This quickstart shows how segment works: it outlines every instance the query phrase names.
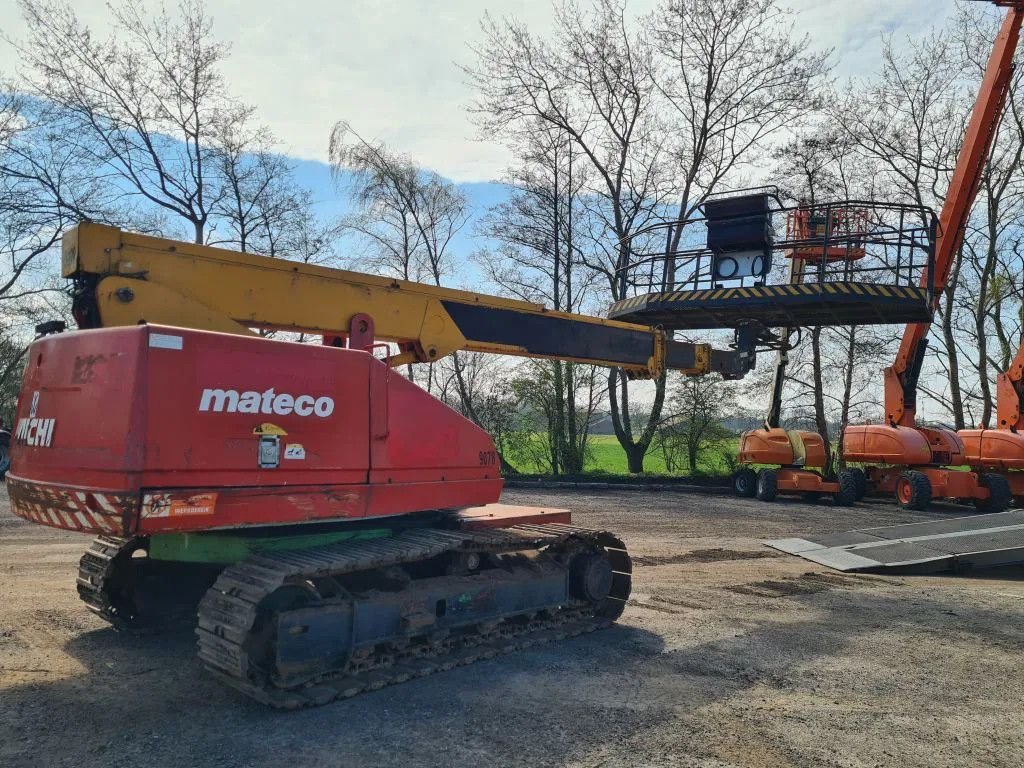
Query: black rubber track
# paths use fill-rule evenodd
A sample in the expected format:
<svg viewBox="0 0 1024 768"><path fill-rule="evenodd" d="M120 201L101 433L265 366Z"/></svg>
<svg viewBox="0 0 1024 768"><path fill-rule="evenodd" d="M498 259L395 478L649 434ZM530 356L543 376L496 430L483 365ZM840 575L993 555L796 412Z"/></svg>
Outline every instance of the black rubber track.
<svg viewBox="0 0 1024 768"><path fill-rule="evenodd" d="M611 534L567 525L521 525L508 529L476 531L422 530L404 532L392 538L346 543L321 548L259 555L225 569L200 603L197 636L200 659L217 678L270 707L289 709L315 706L520 649L608 627L621 613L629 596L632 565L622 541ZM611 596L598 606L577 602L556 611L544 612L526 622L491 622L464 633L442 634L437 639L413 643L405 651L388 648L297 687L278 688L254 667L244 647L256 622L261 601L280 587L297 579L313 579L422 561L450 552L504 553L545 550L565 545L572 540L601 547L607 554L615 573Z"/></svg>

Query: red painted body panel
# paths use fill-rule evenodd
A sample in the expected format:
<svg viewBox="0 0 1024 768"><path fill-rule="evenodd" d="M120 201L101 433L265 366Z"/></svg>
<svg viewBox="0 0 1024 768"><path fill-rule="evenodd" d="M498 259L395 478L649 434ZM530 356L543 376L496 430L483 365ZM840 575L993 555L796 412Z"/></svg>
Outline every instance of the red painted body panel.
<svg viewBox="0 0 1024 768"><path fill-rule="evenodd" d="M122 533L151 533L405 514L428 509L456 509L497 502L502 484L494 445L487 433L365 352L158 326L67 332L33 343L15 423L52 420L51 433L39 426L13 441L11 476L15 513L46 524L110 533L109 526L84 524L74 513L79 505L95 504L110 519L122 519ZM277 442L278 467L260 467L260 441ZM37 515L40 500L61 498L67 516ZM110 498L121 507L106 510Z"/></svg>

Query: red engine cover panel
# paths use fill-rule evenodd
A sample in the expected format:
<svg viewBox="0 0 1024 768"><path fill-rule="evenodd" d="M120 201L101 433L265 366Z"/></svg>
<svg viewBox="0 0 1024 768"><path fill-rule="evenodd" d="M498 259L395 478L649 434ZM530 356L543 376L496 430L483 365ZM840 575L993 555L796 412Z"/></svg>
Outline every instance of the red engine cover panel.
<svg viewBox="0 0 1024 768"><path fill-rule="evenodd" d="M117 519L122 533L189 530L395 514L487 504L498 500L502 483L493 443L487 433L365 352L157 326L69 332L34 343L17 412L10 487L16 513L49 524L109 532ZM58 515L38 514L56 504Z"/></svg>

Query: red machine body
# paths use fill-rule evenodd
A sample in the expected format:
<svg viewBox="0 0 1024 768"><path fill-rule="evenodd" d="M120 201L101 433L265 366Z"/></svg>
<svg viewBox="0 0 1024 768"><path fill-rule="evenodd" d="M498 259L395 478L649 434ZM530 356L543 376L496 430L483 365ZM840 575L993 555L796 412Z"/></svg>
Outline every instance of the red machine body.
<svg viewBox="0 0 1024 768"><path fill-rule="evenodd" d="M151 325L70 332L34 342L15 419L13 462L7 482L15 514L50 526L123 536L398 515L430 509L458 509L497 502L502 486L496 448L486 432L366 352Z"/></svg>

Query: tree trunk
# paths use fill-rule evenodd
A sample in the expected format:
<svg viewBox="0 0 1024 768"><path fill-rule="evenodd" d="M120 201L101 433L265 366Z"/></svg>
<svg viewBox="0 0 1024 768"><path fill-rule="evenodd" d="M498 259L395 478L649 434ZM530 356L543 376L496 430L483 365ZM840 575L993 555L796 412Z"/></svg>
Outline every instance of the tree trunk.
<svg viewBox="0 0 1024 768"><path fill-rule="evenodd" d="M986 252L986 260L982 271L975 310L975 321L978 351L978 371L982 402L981 427L988 428L993 414L993 395L988 376L988 342L986 322L990 299L990 282L997 260L998 221L994 207L995 203L990 197L988 208L988 242Z"/></svg>
<svg viewBox="0 0 1024 768"><path fill-rule="evenodd" d="M609 373L609 400L613 426L616 437L626 454L630 474L640 474L644 472L643 463L644 457L655 435L657 426L660 421L665 398L666 378L664 373L655 383L656 391L651 413L643 433L637 441L633 439L629 409L628 379L622 369L611 369ZM618 386L622 384L622 396L620 402Z"/></svg>
<svg viewBox="0 0 1024 768"><path fill-rule="evenodd" d="M552 452L553 474L558 475L560 470L571 471L566 469L566 464L568 463L566 433L566 408L562 362L557 360L552 362L553 371L554 403L554 420L549 426L553 433L550 437Z"/></svg>
<svg viewBox="0 0 1024 768"><path fill-rule="evenodd" d="M627 458L628 471L632 474L644 474L644 460L646 452L646 448L638 443L631 443L627 446L624 446Z"/></svg>
<svg viewBox="0 0 1024 768"><path fill-rule="evenodd" d="M584 468L586 443L589 423L578 424L577 419L577 406L575 397L576 377L576 368L574 363L568 363L565 367L566 401L565 406L567 415L566 426L566 439L567 447L566 454L571 468L566 470L573 474L581 473ZM588 406L588 415L591 410Z"/></svg>
<svg viewBox="0 0 1024 768"><path fill-rule="evenodd" d="M814 412L816 429L824 443L826 462L824 469L826 476L830 475L832 471L833 460L829 433L827 416L824 403L824 391L822 371L821 344L822 326L816 326L812 329L811 340L813 363L813 386Z"/></svg>
<svg viewBox="0 0 1024 768"><path fill-rule="evenodd" d="M844 384L840 420L840 431L838 437L839 448L836 462L837 470L847 469L842 447L845 430L849 422L856 352L856 326L851 326L848 330L849 334L846 352L846 364L844 376Z"/></svg>
<svg viewBox="0 0 1024 768"><path fill-rule="evenodd" d="M953 326L953 292L950 287L946 292L946 305L943 313L941 326L945 345L947 350L950 393L950 405L954 422L954 429L961 430L965 428L965 424L963 398L960 384L958 351L956 345ZM952 280L950 285L955 285Z"/></svg>

